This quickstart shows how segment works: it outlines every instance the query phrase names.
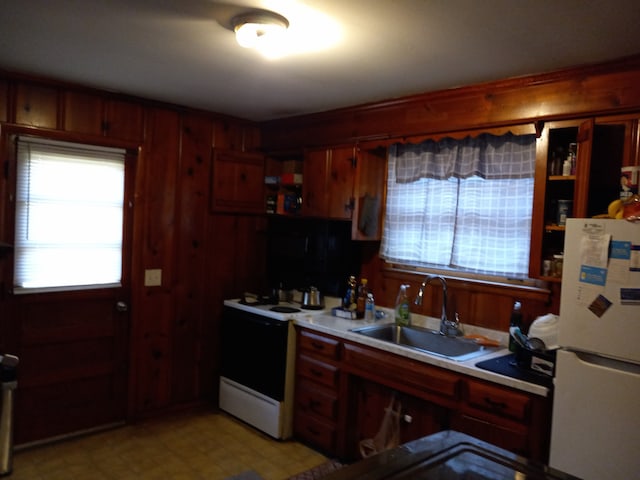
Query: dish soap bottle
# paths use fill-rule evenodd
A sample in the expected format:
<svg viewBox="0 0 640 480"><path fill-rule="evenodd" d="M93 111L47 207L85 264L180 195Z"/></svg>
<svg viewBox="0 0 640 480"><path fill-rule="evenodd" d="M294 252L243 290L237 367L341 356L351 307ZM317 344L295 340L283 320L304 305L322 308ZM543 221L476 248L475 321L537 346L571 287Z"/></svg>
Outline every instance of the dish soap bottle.
<svg viewBox="0 0 640 480"><path fill-rule="evenodd" d="M407 289L408 285L401 285L397 298L395 308L395 321L396 325L401 326L407 326L410 324L410 320L409 299L407 293Z"/></svg>
<svg viewBox="0 0 640 480"><path fill-rule="evenodd" d="M365 310L364 319L367 321L373 321L376 319L376 315L374 298L372 293L367 293L367 297L365 306Z"/></svg>
<svg viewBox="0 0 640 480"><path fill-rule="evenodd" d="M522 317L521 304L519 301L515 301L513 307L510 319L510 328L515 327L522 328ZM510 333L509 338L508 349L512 352L516 352L516 341Z"/></svg>

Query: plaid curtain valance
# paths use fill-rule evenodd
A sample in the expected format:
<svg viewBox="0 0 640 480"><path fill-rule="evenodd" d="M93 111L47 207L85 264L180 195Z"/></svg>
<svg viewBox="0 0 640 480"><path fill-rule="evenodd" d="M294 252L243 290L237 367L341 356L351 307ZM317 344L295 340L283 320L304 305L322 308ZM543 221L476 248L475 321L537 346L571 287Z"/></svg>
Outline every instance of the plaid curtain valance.
<svg viewBox="0 0 640 480"><path fill-rule="evenodd" d="M515 135L509 134L498 136L483 134L477 137L468 137L461 140L446 138L439 141L428 140L418 144L395 144L390 147L390 155L396 158L396 183L411 183L423 178L439 179L443 180L453 177L462 179L477 176L486 179L514 179L533 178L535 167L535 150L536 140L535 135Z"/></svg>

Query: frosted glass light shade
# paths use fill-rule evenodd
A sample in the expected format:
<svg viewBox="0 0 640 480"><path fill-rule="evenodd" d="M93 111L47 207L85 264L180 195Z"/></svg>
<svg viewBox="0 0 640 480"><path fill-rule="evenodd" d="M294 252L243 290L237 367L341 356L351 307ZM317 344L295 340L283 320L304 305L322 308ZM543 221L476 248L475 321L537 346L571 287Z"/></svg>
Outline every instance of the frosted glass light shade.
<svg viewBox="0 0 640 480"><path fill-rule="evenodd" d="M289 23L284 17L270 12L265 12L238 16L233 19L233 24L238 44L246 48L255 48L261 43L267 42L282 35L288 27Z"/></svg>

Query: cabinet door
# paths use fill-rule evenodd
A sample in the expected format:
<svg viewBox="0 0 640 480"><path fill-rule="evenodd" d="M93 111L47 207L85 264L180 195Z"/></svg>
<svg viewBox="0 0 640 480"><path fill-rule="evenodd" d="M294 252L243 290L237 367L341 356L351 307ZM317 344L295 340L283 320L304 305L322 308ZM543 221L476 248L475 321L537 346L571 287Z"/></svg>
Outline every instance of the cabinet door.
<svg viewBox="0 0 640 480"><path fill-rule="evenodd" d="M64 129L68 131L86 134L106 136L112 138L142 142L143 110L142 105L122 100L107 99L99 95L82 92L69 91L64 93Z"/></svg>
<svg viewBox="0 0 640 480"><path fill-rule="evenodd" d="M144 111L141 104L124 100L108 99L105 105L104 121L103 122L104 134L109 137L114 138L141 142L143 139L143 115Z"/></svg>
<svg viewBox="0 0 640 480"><path fill-rule="evenodd" d="M311 150L305 153L303 172L303 193L302 214L305 216L331 219L348 220L352 218L354 200L353 193L355 174L355 151L353 147Z"/></svg>
<svg viewBox="0 0 640 480"><path fill-rule="evenodd" d="M17 87L16 97L15 120L16 123L37 127L57 129L58 105L58 93L57 89L53 88L20 83Z"/></svg>
<svg viewBox="0 0 640 480"><path fill-rule="evenodd" d="M362 145L357 152L357 161L354 191L354 206L352 226L352 240L381 240L382 226L387 174L387 152L385 148L368 148Z"/></svg>
<svg viewBox="0 0 640 480"><path fill-rule="evenodd" d="M352 217L354 205L354 185L356 160L354 147L346 147L344 148L334 148L329 151L329 168L327 178L327 218L333 219L350 220Z"/></svg>
<svg viewBox="0 0 640 480"><path fill-rule="evenodd" d="M70 91L64 92L64 130L78 133L98 135L102 135L103 123L103 100L101 96L84 92Z"/></svg>
<svg viewBox="0 0 640 480"><path fill-rule="evenodd" d="M561 282L560 273L554 274L553 263L555 255L560 255L564 248L564 226L559 219L559 205L568 203L569 207L566 217L575 217L582 208L579 204L578 185L584 184L577 179L588 174L588 166L583 164L589 161L590 152L589 133L589 120L581 127L583 121L578 120L546 123L537 144L536 167L532 221L532 231L530 257L530 276L543 278L547 280ZM576 152L574 169L563 173L563 165L570 155L570 149ZM550 264L551 268L545 268L545 259ZM578 145L578 138L582 139L582 144ZM580 135L580 129L587 132Z"/></svg>
<svg viewBox="0 0 640 480"><path fill-rule="evenodd" d="M327 213L327 173L329 166L329 151L325 149L319 150L311 150L306 152L303 165L303 187L302 215L310 217L325 217Z"/></svg>
<svg viewBox="0 0 640 480"><path fill-rule="evenodd" d="M396 446L446 429L449 423L447 409L379 384L359 378L353 377L352 387L355 400L349 417L355 419L355 424L353 433L354 437L348 446L348 453L353 458L361 457L363 453L367 456L372 453L372 445L379 446L387 441L394 442L387 447ZM392 400L397 415L390 409ZM390 435L395 431L397 436Z"/></svg>
<svg viewBox="0 0 640 480"><path fill-rule="evenodd" d="M212 211L238 212L249 213L264 213L264 157L260 154L253 154L238 152L216 150L213 155L211 205Z"/></svg>

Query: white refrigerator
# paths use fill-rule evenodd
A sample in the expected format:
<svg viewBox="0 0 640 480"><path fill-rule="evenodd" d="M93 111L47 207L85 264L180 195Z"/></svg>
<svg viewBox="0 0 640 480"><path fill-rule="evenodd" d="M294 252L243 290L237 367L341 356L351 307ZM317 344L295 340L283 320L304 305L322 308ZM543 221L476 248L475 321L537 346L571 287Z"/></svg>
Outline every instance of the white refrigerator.
<svg viewBox="0 0 640 480"><path fill-rule="evenodd" d="M605 479L610 480L640 478L640 223L632 223L625 220L593 219L568 219L566 225L558 339L560 347L557 354L554 388L553 409L549 464L553 467L586 480Z"/></svg>

